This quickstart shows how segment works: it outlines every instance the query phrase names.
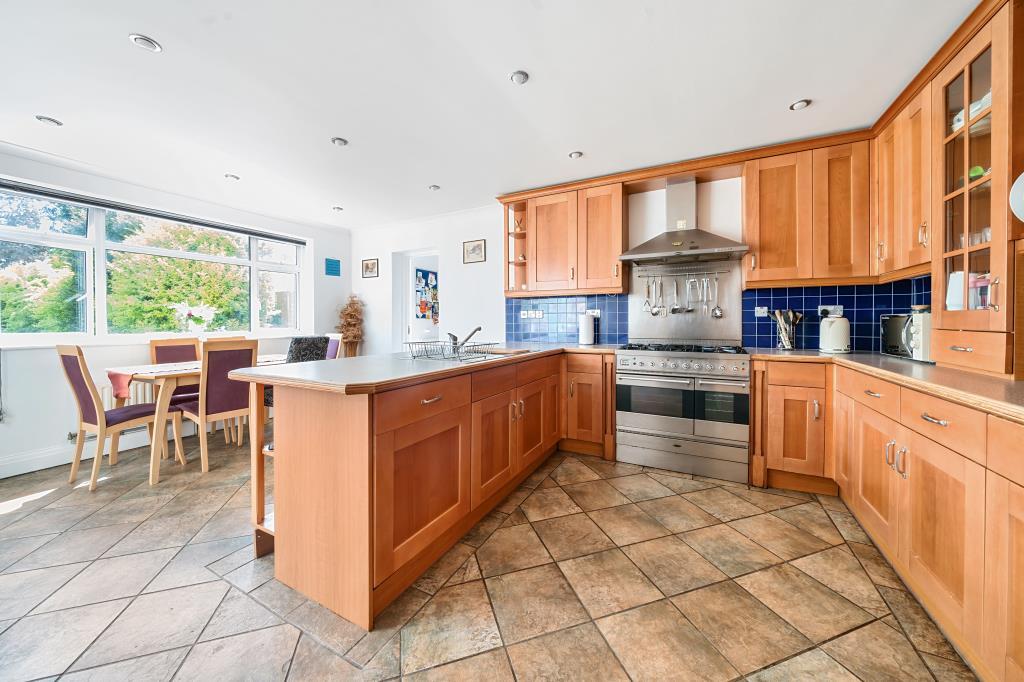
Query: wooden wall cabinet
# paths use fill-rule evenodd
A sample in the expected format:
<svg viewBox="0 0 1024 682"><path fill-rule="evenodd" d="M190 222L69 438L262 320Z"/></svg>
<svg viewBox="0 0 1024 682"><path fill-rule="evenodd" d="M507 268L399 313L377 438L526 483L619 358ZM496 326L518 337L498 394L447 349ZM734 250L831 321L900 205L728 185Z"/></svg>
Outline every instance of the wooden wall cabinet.
<svg viewBox="0 0 1024 682"><path fill-rule="evenodd" d="M528 200L527 208L527 284L530 291L577 289L577 192L567 192Z"/></svg>
<svg viewBox="0 0 1024 682"><path fill-rule="evenodd" d="M824 389L795 386L768 385L765 391L767 418L766 454L768 468L796 473L818 476L823 476L825 449L826 398Z"/></svg>
<svg viewBox="0 0 1024 682"><path fill-rule="evenodd" d="M571 439L604 444L604 381L601 373L567 372L567 438Z"/></svg>
<svg viewBox="0 0 1024 682"><path fill-rule="evenodd" d="M897 217L896 154L896 123L890 123L873 142L873 155L874 162L872 248L870 259L870 271L873 276L888 273L896 270L896 221Z"/></svg>
<svg viewBox="0 0 1024 682"><path fill-rule="evenodd" d="M896 197L895 252L896 268L901 269L931 262L932 226L931 216L932 122L931 109L932 105L930 84L926 84L922 90L898 115L895 122L895 183Z"/></svg>
<svg viewBox="0 0 1024 682"><path fill-rule="evenodd" d="M985 585L984 589L985 617L983 652L986 664L998 680L1024 680L1024 488L989 470L987 477L985 508Z"/></svg>
<svg viewBox="0 0 1024 682"><path fill-rule="evenodd" d="M812 214L813 236L813 258L812 277L819 278L864 276L869 274L868 250L870 226L869 217L869 142L864 142L828 147L813 150L813 205Z"/></svg>
<svg viewBox="0 0 1024 682"><path fill-rule="evenodd" d="M787 280L812 277L813 266L812 233L812 152L807 151L748 161L743 166L744 238L751 251L743 257L745 281Z"/></svg>
<svg viewBox="0 0 1024 682"><path fill-rule="evenodd" d="M619 259L626 246L626 232L623 228L623 189L621 183L578 191L577 230L578 289L591 289L618 288L623 284L623 266Z"/></svg>
<svg viewBox="0 0 1024 682"><path fill-rule="evenodd" d="M518 460L516 446L516 426L517 406L514 389L472 403L472 424L471 503L474 508L504 486L518 470Z"/></svg>

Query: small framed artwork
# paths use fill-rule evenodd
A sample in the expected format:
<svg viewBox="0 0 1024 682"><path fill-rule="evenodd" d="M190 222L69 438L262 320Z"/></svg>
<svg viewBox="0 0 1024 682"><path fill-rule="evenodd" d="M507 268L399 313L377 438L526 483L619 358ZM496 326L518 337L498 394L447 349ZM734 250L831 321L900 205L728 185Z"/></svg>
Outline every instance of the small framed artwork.
<svg viewBox="0 0 1024 682"><path fill-rule="evenodd" d="M378 263L378 259L374 258L374 259L361 260L362 268L362 278L375 278L379 276Z"/></svg>
<svg viewBox="0 0 1024 682"><path fill-rule="evenodd" d="M486 240L483 239L469 241L463 242L463 264L486 262Z"/></svg>

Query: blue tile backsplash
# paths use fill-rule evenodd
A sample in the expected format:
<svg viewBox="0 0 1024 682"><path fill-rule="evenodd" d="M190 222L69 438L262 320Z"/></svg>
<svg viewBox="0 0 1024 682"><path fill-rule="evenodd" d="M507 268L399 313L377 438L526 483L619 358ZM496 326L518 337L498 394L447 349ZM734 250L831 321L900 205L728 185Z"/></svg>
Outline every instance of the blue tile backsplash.
<svg viewBox="0 0 1024 682"><path fill-rule="evenodd" d="M755 318L754 307L766 306L770 311L790 309L803 313L804 317L797 327L797 348L813 349L819 346L819 328L818 305L843 305L843 314L851 322L851 346L855 351L880 352L879 316L883 314L909 312L912 305L931 304L931 279L929 275L916 278L875 285L800 287L749 290L743 292L742 313L743 345L747 347L776 347L778 341L776 325L771 317Z"/></svg>
<svg viewBox="0 0 1024 682"><path fill-rule="evenodd" d="M505 324L507 341L574 343L578 341L578 315L590 308L602 311L595 328L595 344L625 344L628 338L627 327L628 308L626 295L589 295L583 296L525 298L506 298L506 309ZM542 311L543 317L523 317L521 312Z"/></svg>

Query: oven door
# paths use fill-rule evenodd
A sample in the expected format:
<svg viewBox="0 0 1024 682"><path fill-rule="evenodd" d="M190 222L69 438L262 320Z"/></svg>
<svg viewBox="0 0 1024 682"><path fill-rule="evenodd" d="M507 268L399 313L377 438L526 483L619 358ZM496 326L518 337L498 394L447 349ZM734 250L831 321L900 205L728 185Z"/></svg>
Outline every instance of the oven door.
<svg viewBox="0 0 1024 682"><path fill-rule="evenodd" d="M717 379L697 379L694 394L694 435L703 436L745 443L749 442L749 419L750 409L749 386L748 381Z"/></svg>
<svg viewBox="0 0 1024 682"><path fill-rule="evenodd" d="M639 430L685 435L693 435L694 413L693 380L689 378L655 377L628 374L619 372L616 379L616 425Z"/></svg>

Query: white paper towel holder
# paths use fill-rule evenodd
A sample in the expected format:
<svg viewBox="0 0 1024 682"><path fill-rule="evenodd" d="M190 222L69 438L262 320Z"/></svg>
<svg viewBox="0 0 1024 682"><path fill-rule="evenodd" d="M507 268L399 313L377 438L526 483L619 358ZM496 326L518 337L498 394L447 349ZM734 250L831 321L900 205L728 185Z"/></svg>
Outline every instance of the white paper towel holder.
<svg viewBox="0 0 1024 682"><path fill-rule="evenodd" d="M580 313L578 321L579 336L578 343L581 345L593 345L595 342L595 317L587 313Z"/></svg>

